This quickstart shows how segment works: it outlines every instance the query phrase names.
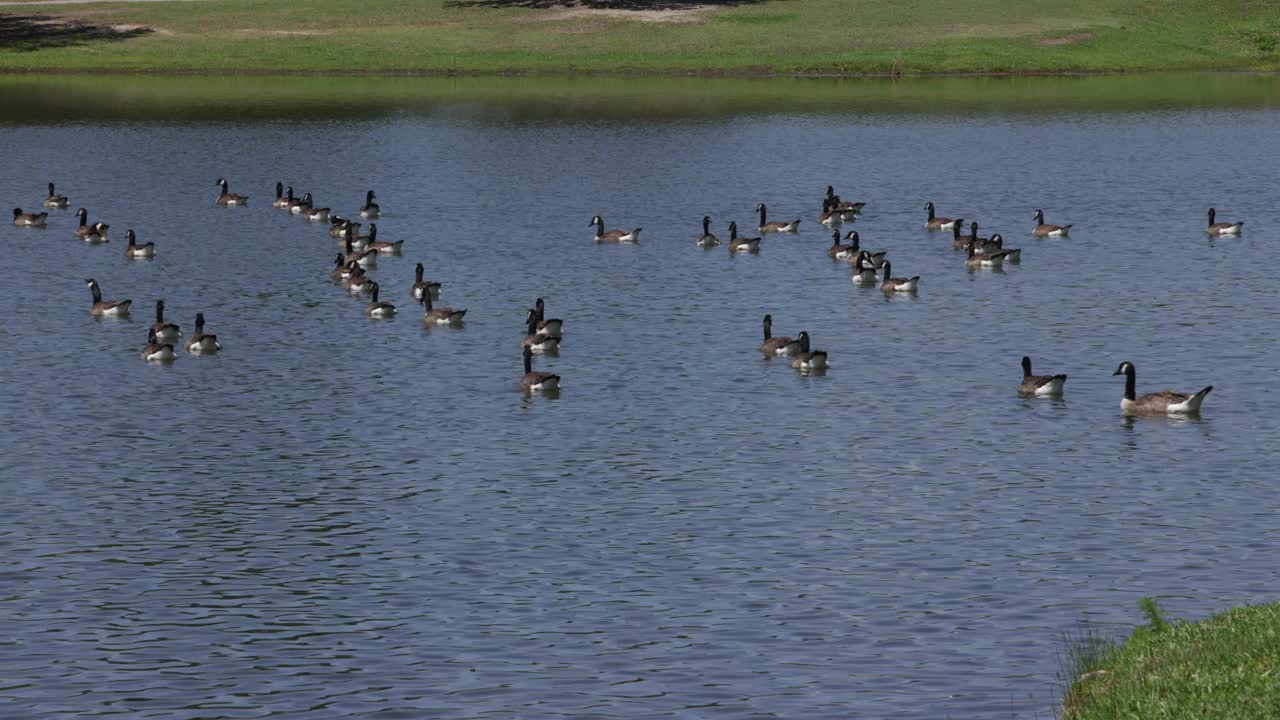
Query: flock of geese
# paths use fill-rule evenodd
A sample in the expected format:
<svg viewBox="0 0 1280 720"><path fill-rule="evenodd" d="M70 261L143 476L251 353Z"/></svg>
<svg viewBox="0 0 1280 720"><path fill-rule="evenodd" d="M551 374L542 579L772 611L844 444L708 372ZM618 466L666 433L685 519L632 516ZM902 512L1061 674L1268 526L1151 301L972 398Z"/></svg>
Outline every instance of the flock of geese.
<svg viewBox="0 0 1280 720"><path fill-rule="evenodd" d="M361 232L362 224L315 205L311 192L296 198L293 188L277 181L273 207L328 226L329 235L340 243L330 278L354 296L368 298L364 314L377 320L396 316L396 305L380 299L380 285L368 275L380 255L401 255L403 241L389 242L377 239L377 223L369 223L367 234ZM855 222L866 203L844 201L828 185L817 222L832 231L832 243L827 249L828 256L851 264L851 283L862 286L875 285L887 295L918 292L921 277L894 277L887 251L862 249L857 231L840 234L842 224ZM994 268L1021 261L1021 248L1006 247L1000 234L981 237L978 223L964 219L938 216L933 201L925 204L925 230L951 233L953 249L965 251L965 264L972 268ZM520 385L525 392L556 392L560 386L560 376L531 369L534 354L556 353L562 340L563 320L546 317L542 297L527 312L522 347L524 370ZM1125 414L1197 414L1212 385L1192 394L1168 391L1136 395L1136 367L1126 360L1113 374L1126 376L1121 408ZM739 236L737 222L729 222L726 242L711 232L711 217L702 217L702 233L694 238L697 246L709 249L725 243L730 253L758 253L764 234L797 233L802 219L769 220L765 203L755 205L759 218L755 237ZM792 366L803 372L822 372L828 367L828 353L812 348L809 333L802 330L794 337L773 335L772 315L764 315L761 352L768 357L790 357ZM429 325L460 326L467 311L433 304L440 297L441 283L424 279L424 265L418 262L410 293L423 308L424 321ZM182 336L179 326L164 319L164 300L156 301L156 322L148 328L147 342L140 354L146 362L171 362L177 358L175 347ZM1019 393L1026 396L1061 396L1068 376L1064 374L1034 375L1030 358L1023 356ZM121 317L129 315L132 300L104 300L97 280L86 279L92 298L91 314L97 317ZM204 313L196 313L194 333L182 345L193 356L217 353L222 347L216 335L204 332ZM638 244L642 229L607 229L600 214L590 220L596 243ZM92 245L109 242L109 226L101 222L89 223L87 209L78 209L74 237ZM1040 238L1067 237L1073 225L1046 224L1044 212L1036 209L1032 236ZM1214 208L1209 208L1206 232L1212 236L1236 236L1242 233L1243 222L1219 223ZM157 253L154 243L139 244L132 228L127 233L126 258L150 259ZM218 178L217 206L242 208L250 198L230 192L227 179ZM46 227L49 212L29 213L15 207L12 224L21 227ZM361 219L374 220L382 216L373 191L369 190L358 212ZM69 209L70 201L49 182L44 208Z"/></svg>

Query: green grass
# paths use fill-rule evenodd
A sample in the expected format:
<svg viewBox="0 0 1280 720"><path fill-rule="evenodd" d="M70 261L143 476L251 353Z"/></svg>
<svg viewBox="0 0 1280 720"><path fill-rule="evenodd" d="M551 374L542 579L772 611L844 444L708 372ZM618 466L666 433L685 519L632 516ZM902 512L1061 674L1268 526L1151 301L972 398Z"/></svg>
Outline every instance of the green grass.
<svg viewBox="0 0 1280 720"><path fill-rule="evenodd" d="M0 70L39 70L164 72L581 73L667 74L818 74L1037 73L1178 70L1280 70L1280 4L1252 0L970 0L899 0L781 0L699 11L686 22L646 22L631 14L596 15L579 11L446 6L442 0L315 0L302 6L249 0L218 0L214 2L107 4L0 8L0 16L34 14L77 18L98 27L143 26L153 31L123 40L56 38L57 42L18 41L0 30ZM1069 35L1079 38L1067 44L1043 44Z"/></svg>
<svg viewBox="0 0 1280 720"><path fill-rule="evenodd" d="M1074 652L1070 665L1078 676L1091 673L1071 685L1063 705L1062 720L1180 720L1190 718L1212 718L1216 720L1272 720L1280 716L1280 603L1237 608L1196 623L1167 622L1154 603L1142 607L1149 623L1137 629L1120 647L1106 647L1092 643L1082 652Z"/></svg>

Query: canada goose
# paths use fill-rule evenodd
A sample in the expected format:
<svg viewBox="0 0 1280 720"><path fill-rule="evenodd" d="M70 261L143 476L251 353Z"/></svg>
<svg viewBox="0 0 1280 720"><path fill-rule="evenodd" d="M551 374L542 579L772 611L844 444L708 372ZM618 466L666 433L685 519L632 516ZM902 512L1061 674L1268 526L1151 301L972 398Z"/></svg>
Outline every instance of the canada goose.
<svg viewBox="0 0 1280 720"><path fill-rule="evenodd" d="M738 237L736 221L729 224L730 237L728 243L728 249L730 253L734 253L742 251L751 252L758 252L761 240L759 237L749 238Z"/></svg>
<svg viewBox="0 0 1280 720"><path fill-rule="evenodd" d="M456 310L448 306L437 308L433 308L431 294L427 293L420 299L425 308L424 319L428 324L445 325L457 325L461 324L466 313L466 309Z"/></svg>
<svg viewBox="0 0 1280 720"><path fill-rule="evenodd" d="M827 252L828 256L834 259L846 259L849 253L853 251L853 246L840 244L840 233L838 229L832 232L832 243L828 248Z"/></svg>
<svg viewBox="0 0 1280 720"><path fill-rule="evenodd" d="M366 249L357 251L349 233L345 240L345 245L346 255L349 260L357 262L362 268L368 268L376 265L378 254L376 251L369 249L367 243L365 245Z"/></svg>
<svg viewBox="0 0 1280 720"><path fill-rule="evenodd" d="M370 289L371 296L371 300L366 308L366 313L372 318L388 318L393 317L396 313L396 308L392 303L379 301L379 283L373 282Z"/></svg>
<svg viewBox="0 0 1280 720"><path fill-rule="evenodd" d="M110 242L105 231L106 226L101 223L96 223L88 227L88 232L82 235L80 239L89 244L100 244Z"/></svg>
<svg viewBox="0 0 1280 720"><path fill-rule="evenodd" d="M305 209L310 206L310 194L308 193L301 198L295 197L291 185L288 189L289 200L286 208L293 214L299 214Z"/></svg>
<svg viewBox="0 0 1280 720"><path fill-rule="evenodd" d="M1209 235L1214 236L1238 235L1242 232L1243 221L1234 223L1216 223L1216 210L1211 207L1208 211L1208 226L1207 231Z"/></svg>
<svg viewBox="0 0 1280 720"><path fill-rule="evenodd" d="M931 201L926 203L925 209L928 213L928 217L925 228L932 231L953 229L956 220L949 218L935 216L935 204Z"/></svg>
<svg viewBox="0 0 1280 720"><path fill-rule="evenodd" d="M1038 376L1032 375L1032 365L1029 357L1023 356L1021 362L1023 373L1022 381L1019 387L1019 393L1023 395L1036 396L1056 396L1062 394L1067 375L1063 374L1048 376Z"/></svg>
<svg viewBox="0 0 1280 720"><path fill-rule="evenodd" d="M843 221L840 213L832 210L831 205L829 201L824 200L823 209L817 219L818 223L831 229L835 229L839 228Z"/></svg>
<svg viewBox="0 0 1280 720"><path fill-rule="evenodd" d="M559 349L560 338L539 331L536 310L530 309L526 317L527 333L522 342L522 347L537 352L553 352Z"/></svg>
<svg viewBox="0 0 1280 720"><path fill-rule="evenodd" d="M886 293L899 292L915 292L918 288L920 277L916 276L909 278L895 278L891 277L891 263L887 261L882 265L883 279L880 286L882 291Z"/></svg>
<svg viewBox="0 0 1280 720"><path fill-rule="evenodd" d="M354 234L358 234L359 228L363 225L360 223L354 223L347 219L331 213L329 220L330 224L329 233L331 237L342 239L348 225L350 226Z"/></svg>
<svg viewBox="0 0 1280 720"><path fill-rule="evenodd" d="M42 204L45 207L60 209L65 209L70 205L67 196L55 193L55 185L51 181L48 185L48 195Z"/></svg>
<svg viewBox="0 0 1280 720"><path fill-rule="evenodd" d="M865 251L859 251L859 252L853 263L854 267L851 278L852 283L858 285L868 285L875 284L878 280L875 267L869 259L869 254Z"/></svg>
<svg viewBox="0 0 1280 720"><path fill-rule="evenodd" d="M798 338L800 347L798 352L792 360L792 367L805 371L816 370L822 370L828 367L826 351L811 351L809 334L805 331L800 331Z"/></svg>
<svg viewBox="0 0 1280 720"><path fill-rule="evenodd" d="M97 234L102 236L101 241L106 241L107 235L108 225L101 223L96 223L92 225L87 223L87 210L84 208L79 208L76 214L79 220L79 224L74 231L75 236L80 239L86 239L85 236L92 234Z"/></svg>
<svg viewBox="0 0 1280 720"><path fill-rule="evenodd" d="M380 207L375 201L375 194L373 190L368 190L366 196L366 204L360 208L360 217L367 219L376 219L380 217Z"/></svg>
<svg viewBox="0 0 1280 720"><path fill-rule="evenodd" d="M91 278L85 281L91 292L93 303L91 307L91 315L98 316L120 317L128 315L132 300L113 300L103 301L99 286L95 280Z"/></svg>
<svg viewBox="0 0 1280 720"><path fill-rule="evenodd" d="M424 264L418 263L415 269L415 281L411 289L412 297L416 300L421 301L424 294L429 293L438 298L441 287L440 283L432 281L424 280Z"/></svg>
<svg viewBox="0 0 1280 720"><path fill-rule="evenodd" d="M294 204L300 202L295 196L293 186L288 186L284 197L277 201L279 204L275 206L283 209L290 210Z"/></svg>
<svg viewBox="0 0 1280 720"><path fill-rule="evenodd" d="M128 244L125 249L124 255L129 258L153 258L156 252L154 242L149 242L141 245L136 243L136 235L133 229L129 229L126 234Z"/></svg>
<svg viewBox="0 0 1280 720"><path fill-rule="evenodd" d="M1006 253L1002 251L977 253L976 248L976 241L970 240L967 250L966 266L975 267L994 267L1002 265L1006 257Z"/></svg>
<svg viewBox="0 0 1280 720"><path fill-rule="evenodd" d="M347 264L348 271L348 275L343 284L352 295L358 295L368 293L371 288L372 283L372 279L368 277L366 271L354 260L349 260Z"/></svg>
<svg viewBox="0 0 1280 720"><path fill-rule="evenodd" d="M842 201L840 197L835 195L833 186L829 185L826 190L826 195L825 199L830 203L833 211L841 213L843 221L852 221L854 218L850 216L860 213L867 203L861 202L848 202Z"/></svg>
<svg viewBox="0 0 1280 720"><path fill-rule="evenodd" d="M850 249L843 258L853 263L861 250L859 232L851 230L846 233L844 239L850 243ZM863 260L863 264L868 264L874 268L878 268L882 266L885 261L887 255L887 251L865 251L866 256Z"/></svg>
<svg viewBox="0 0 1280 720"><path fill-rule="evenodd" d="M1067 236L1072 225L1061 225L1046 224L1044 221L1044 211L1037 208L1034 218L1037 224L1032 234L1037 237L1063 237Z"/></svg>
<svg viewBox="0 0 1280 720"><path fill-rule="evenodd" d="M287 208L292 199L292 192L287 198L284 194L284 186L282 182L277 182L275 190L275 199L272 205L275 208Z"/></svg>
<svg viewBox="0 0 1280 720"><path fill-rule="evenodd" d="M527 347L522 350L524 371L521 383L522 388L525 392L536 391L555 391L559 389L560 376L546 372L533 372L532 367L532 350Z"/></svg>
<svg viewBox="0 0 1280 720"><path fill-rule="evenodd" d="M763 342L759 349L763 354L774 356L793 356L799 351L800 347L799 341L788 336L773 337L771 333L772 327L772 315L766 314L763 320Z"/></svg>
<svg viewBox="0 0 1280 720"><path fill-rule="evenodd" d="M140 356L144 361L151 362L171 362L177 358L172 343L163 343L154 330L148 330L148 342L141 351Z"/></svg>
<svg viewBox="0 0 1280 720"><path fill-rule="evenodd" d="M156 321L151 325L150 330L158 337L161 342L168 343L175 343L181 336L181 332L178 325L164 320L164 310L165 304L163 300L156 301Z"/></svg>
<svg viewBox="0 0 1280 720"><path fill-rule="evenodd" d="M993 246L995 251L1005 253L1006 260L1013 263L1018 263L1021 259L1020 255L1021 253L1021 248L1004 248L1003 243L1003 236L999 234L993 234L990 239L989 243Z"/></svg>
<svg viewBox="0 0 1280 720"><path fill-rule="evenodd" d="M376 240L377 228L376 223L371 223L369 227L367 250L373 252L381 254L400 255L402 246L404 242L403 240L392 242Z"/></svg>
<svg viewBox="0 0 1280 720"><path fill-rule="evenodd" d="M715 235L710 232L710 226L711 220L709 216L704 216L702 220L702 234L695 239L697 245L704 248L709 248L720 244L720 240Z"/></svg>
<svg viewBox="0 0 1280 720"><path fill-rule="evenodd" d="M342 228L339 234L339 245L345 249L347 242L349 236L353 248L358 251L363 251L368 249L368 244L370 239L370 235L361 235L358 230L359 224L348 221Z"/></svg>
<svg viewBox="0 0 1280 720"><path fill-rule="evenodd" d="M330 274L330 279L335 282L340 282L349 276L349 270L347 266L346 257L343 253L337 253L334 261L335 265Z"/></svg>
<svg viewBox="0 0 1280 720"><path fill-rule="evenodd" d="M562 333L563 321L558 318L545 318L545 304L543 298L536 298L534 311L538 324L537 329L542 332L556 338L562 338Z"/></svg>
<svg viewBox="0 0 1280 720"><path fill-rule="evenodd" d="M191 354L210 354L218 352L222 347L215 334L205 334L204 329L204 318L203 313L197 313L195 320L195 333L187 339L184 345L184 349Z"/></svg>
<svg viewBox="0 0 1280 720"><path fill-rule="evenodd" d="M326 207L322 208L318 208L312 207L310 201L307 207L302 209L301 213L304 219L311 222L326 222L329 220L331 209ZM309 197L309 193L306 197Z"/></svg>
<svg viewBox="0 0 1280 720"><path fill-rule="evenodd" d="M972 229L968 235L962 234L964 222L964 218L958 218L953 221L951 228L953 233L953 248L960 250L967 250L970 241L976 237L977 227L976 223L972 223Z"/></svg>
<svg viewBox="0 0 1280 720"><path fill-rule="evenodd" d="M220 178L214 183L220 187L220 193L216 201L219 206L242 206L247 204L249 197L231 193L228 192L228 181L224 178Z"/></svg>
<svg viewBox="0 0 1280 720"><path fill-rule="evenodd" d="M1126 414L1197 414L1204 399L1214 386L1208 386L1191 395L1166 390L1136 397L1136 371L1132 362L1124 361L1113 375L1126 375L1125 391L1121 404L1122 412Z"/></svg>
<svg viewBox="0 0 1280 720"><path fill-rule="evenodd" d="M601 216L597 215L592 218L590 225L596 227L594 239L596 243L637 243L642 228L636 228L630 231L618 230L604 230L604 222Z"/></svg>
<svg viewBox="0 0 1280 720"><path fill-rule="evenodd" d="M46 226L48 213L24 213L21 208L13 208L13 225L23 227L42 227Z"/></svg>
<svg viewBox="0 0 1280 720"><path fill-rule="evenodd" d="M799 218L788 222L777 221L767 222L767 209L765 203L757 203L756 210L759 214L760 219L757 231L761 233L778 232L797 233L800 220Z"/></svg>

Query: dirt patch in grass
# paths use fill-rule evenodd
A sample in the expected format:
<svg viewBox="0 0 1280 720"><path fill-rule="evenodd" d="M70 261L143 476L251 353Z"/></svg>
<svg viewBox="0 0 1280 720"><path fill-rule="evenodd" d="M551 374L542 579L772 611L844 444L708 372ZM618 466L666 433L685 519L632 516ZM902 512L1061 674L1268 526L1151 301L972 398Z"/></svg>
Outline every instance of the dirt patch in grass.
<svg viewBox="0 0 1280 720"><path fill-rule="evenodd" d="M272 37L295 36L314 36L327 35L328 33L324 31L314 30L275 30L255 28L243 28L233 31L240 35L254 37Z"/></svg>
<svg viewBox="0 0 1280 720"><path fill-rule="evenodd" d="M1060 46L1069 45L1092 38L1094 34L1086 32L1081 32L1059 37L1043 39L1038 42L1038 45L1046 47L1053 46Z"/></svg>
<svg viewBox="0 0 1280 720"><path fill-rule="evenodd" d="M595 8L579 6L557 6L549 8L529 19L534 22L575 21L596 19L625 20L653 23L690 23L705 22L706 12L714 8L702 5L692 5L675 9L661 9L639 10L608 8Z"/></svg>

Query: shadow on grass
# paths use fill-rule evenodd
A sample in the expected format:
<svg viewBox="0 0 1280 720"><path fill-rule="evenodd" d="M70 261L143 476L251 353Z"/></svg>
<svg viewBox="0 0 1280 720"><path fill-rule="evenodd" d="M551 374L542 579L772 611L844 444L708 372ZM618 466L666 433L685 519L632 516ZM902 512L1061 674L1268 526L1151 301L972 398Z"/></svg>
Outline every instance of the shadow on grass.
<svg viewBox="0 0 1280 720"><path fill-rule="evenodd" d="M14 15L0 14L0 50L27 52L51 48L67 47L102 41L117 41L126 40L150 34L152 30L146 27L97 25L72 18L37 15Z"/></svg>
<svg viewBox="0 0 1280 720"><path fill-rule="evenodd" d="M708 6L736 6L762 3L766 0L446 0L445 7L529 8L534 9L571 8L626 10L634 11L673 10L685 10Z"/></svg>

